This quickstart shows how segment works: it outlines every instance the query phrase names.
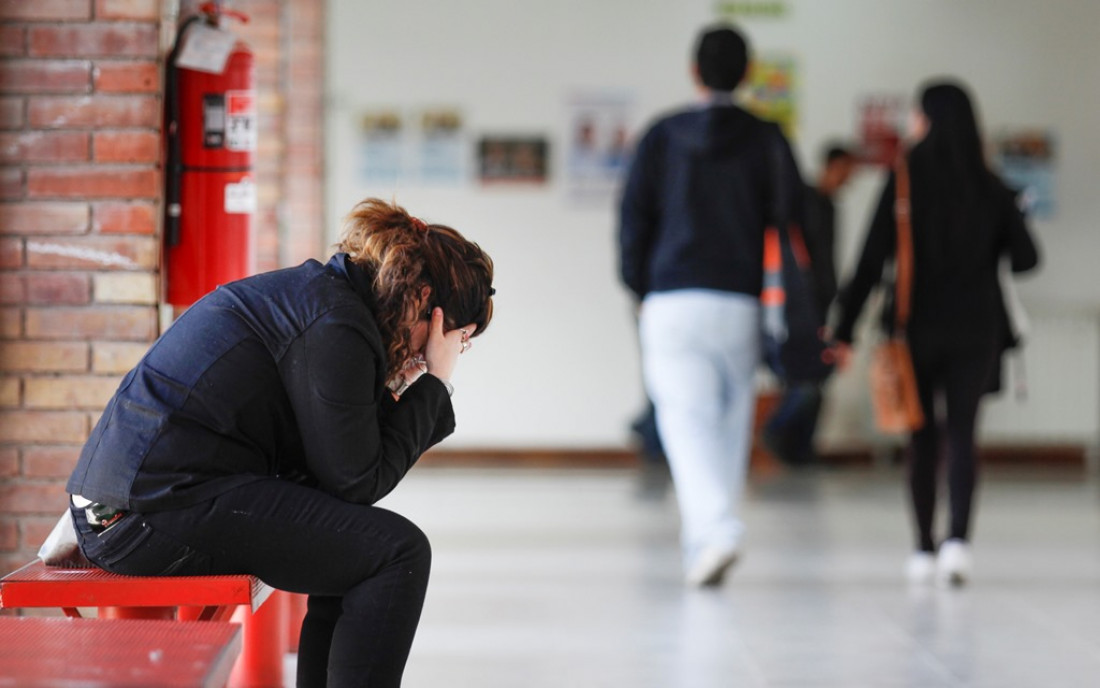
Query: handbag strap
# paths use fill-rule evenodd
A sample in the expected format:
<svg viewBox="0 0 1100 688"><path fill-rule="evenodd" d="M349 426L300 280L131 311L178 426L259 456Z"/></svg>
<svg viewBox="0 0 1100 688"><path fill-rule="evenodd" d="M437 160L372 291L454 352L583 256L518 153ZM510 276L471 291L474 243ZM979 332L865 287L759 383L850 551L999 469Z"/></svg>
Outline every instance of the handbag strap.
<svg viewBox="0 0 1100 688"><path fill-rule="evenodd" d="M913 253L911 219L909 171L906 158L902 153L896 161L895 168L896 195L894 209L897 232L895 294L895 316L896 332L900 335L904 334L910 311L913 273Z"/></svg>

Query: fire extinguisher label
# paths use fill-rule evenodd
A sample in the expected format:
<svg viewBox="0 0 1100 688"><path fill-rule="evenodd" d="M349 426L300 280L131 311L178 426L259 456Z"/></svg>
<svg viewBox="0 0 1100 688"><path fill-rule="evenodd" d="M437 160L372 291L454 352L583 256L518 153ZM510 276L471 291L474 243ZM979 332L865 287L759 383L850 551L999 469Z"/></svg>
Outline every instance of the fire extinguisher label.
<svg viewBox="0 0 1100 688"><path fill-rule="evenodd" d="M254 151L257 146L257 122L254 91L227 91L225 95L225 110L226 114L225 129L225 149L239 151Z"/></svg>
<svg viewBox="0 0 1100 688"><path fill-rule="evenodd" d="M219 93L203 94L203 148L222 148L225 143L226 123L224 94Z"/></svg>
<svg viewBox="0 0 1100 688"><path fill-rule="evenodd" d="M255 212L257 205L257 194L256 187L250 178L247 177L236 183L227 183L225 187L224 204L224 211L228 214L247 214Z"/></svg>

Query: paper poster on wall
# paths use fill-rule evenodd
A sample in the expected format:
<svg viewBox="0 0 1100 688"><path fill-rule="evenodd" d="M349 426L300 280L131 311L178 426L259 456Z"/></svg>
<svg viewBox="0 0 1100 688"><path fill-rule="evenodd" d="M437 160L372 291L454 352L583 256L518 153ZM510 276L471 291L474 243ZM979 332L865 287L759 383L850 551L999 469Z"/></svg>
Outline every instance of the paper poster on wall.
<svg viewBox="0 0 1100 688"><path fill-rule="evenodd" d="M569 129L566 156L566 166L568 194L572 200L580 202L604 202L613 197L624 176L631 152L631 130L634 111L633 100L624 96L590 94L572 96L569 101Z"/></svg>
<svg viewBox="0 0 1100 688"><path fill-rule="evenodd" d="M858 157L862 163L876 165L892 165L895 160L904 134L908 116L908 100L905 95L891 94L871 94L863 97L857 104Z"/></svg>
<svg viewBox="0 0 1100 688"><path fill-rule="evenodd" d="M420 123L417 162L417 171L420 181L426 184L459 185L465 177L466 144L461 113L455 108L424 109L419 116Z"/></svg>
<svg viewBox="0 0 1100 688"><path fill-rule="evenodd" d="M714 0L714 12L720 18L737 20L751 18L782 18L788 13L788 3L781 0Z"/></svg>
<svg viewBox="0 0 1100 688"><path fill-rule="evenodd" d="M366 112L360 117L359 176L361 181L368 184L394 184L402 176L405 142L405 126L400 112L394 109L386 109Z"/></svg>
<svg viewBox="0 0 1100 688"><path fill-rule="evenodd" d="M1020 191L1021 208L1032 218L1049 219L1055 215L1055 191L1054 172L1055 140L1052 133L1037 129L998 132L993 138L994 154L994 166L1008 185Z"/></svg>
<svg viewBox="0 0 1100 688"><path fill-rule="evenodd" d="M546 184L548 177L548 165L549 143L546 137L521 137L486 135L479 140L477 148L479 177L481 182L487 184Z"/></svg>
<svg viewBox="0 0 1100 688"><path fill-rule="evenodd" d="M797 125L797 110L795 96L796 74L796 62L792 56L776 55L762 55L753 60L750 65L744 82L739 92L742 105L748 110L760 118L779 124L785 136L791 139L795 138Z"/></svg>

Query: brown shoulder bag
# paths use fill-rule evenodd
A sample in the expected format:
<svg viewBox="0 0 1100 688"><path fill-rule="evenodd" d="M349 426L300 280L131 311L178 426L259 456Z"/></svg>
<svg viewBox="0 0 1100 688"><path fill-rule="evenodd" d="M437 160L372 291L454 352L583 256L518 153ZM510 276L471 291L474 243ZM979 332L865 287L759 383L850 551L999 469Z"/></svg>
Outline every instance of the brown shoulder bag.
<svg viewBox="0 0 1100 688"><path fill-rule="evenodd" d="M877 428L886 433L909 433L922 427L925 419L920 403L911 355L906 336L906 327L909 315L913 274L913 250L910 217L908 162L901 156L896 165L896 187L895 216L897 228L897 244L895 262L895 324L893 332L874 350L870 368L871 399Z"/></svg>

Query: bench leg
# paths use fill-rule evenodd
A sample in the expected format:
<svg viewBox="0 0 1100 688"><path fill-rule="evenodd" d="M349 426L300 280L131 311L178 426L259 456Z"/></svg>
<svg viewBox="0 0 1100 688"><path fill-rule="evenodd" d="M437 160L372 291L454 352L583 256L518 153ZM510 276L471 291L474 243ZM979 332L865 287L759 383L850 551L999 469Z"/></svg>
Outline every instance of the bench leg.
<svg viewBox="0 0 1100 688"><path fill-rule="evenodd" d="M99 611L99 618L108 619L166 619L171 620L175 619L175 615L176 607L102 607Z"/></svg>
<svg viewBox="0 0 1100 688"><path fill-rule="evenodd" d="M286 593L287 601L287 651L293 653L297 653L302 624L307 611L308 596L304 594Z"/></svg>
<svg viewBox="0 0 1100 688"><path fill-rule="evenodd" d="M228 688L277 688L283 686L283 666L286 644L286 594L276 590L253 615L244 605L233 614L232 620L243 624L243 636L242 651L228 682Z"/></svg>

